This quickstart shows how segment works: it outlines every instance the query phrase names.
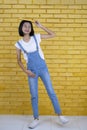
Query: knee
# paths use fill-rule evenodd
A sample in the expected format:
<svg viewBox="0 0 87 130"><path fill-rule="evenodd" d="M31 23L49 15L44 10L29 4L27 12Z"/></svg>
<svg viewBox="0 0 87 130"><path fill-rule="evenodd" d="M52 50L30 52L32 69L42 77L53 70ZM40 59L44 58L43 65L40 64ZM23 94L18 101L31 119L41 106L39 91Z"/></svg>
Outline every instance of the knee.
<svg viewBox="0 0 87 130"><path fill-rule="evenodd" d="M49 93L50 98L52 98L56 97L56 95L54 91L53 93Z"/></svg>
<svg viewBox="0 0 87 130"><path fill-rule="evenodd" d="M31 97L31 100L38 100L38 96L36 95L35 95Z"/></svg>
<svg viewBox="0 0 87 130"><path fill-rule="evenodd" d="M51 88L47 90L48 94L48 95L55 96L56 95L54 90L55 89Z"/></svg>

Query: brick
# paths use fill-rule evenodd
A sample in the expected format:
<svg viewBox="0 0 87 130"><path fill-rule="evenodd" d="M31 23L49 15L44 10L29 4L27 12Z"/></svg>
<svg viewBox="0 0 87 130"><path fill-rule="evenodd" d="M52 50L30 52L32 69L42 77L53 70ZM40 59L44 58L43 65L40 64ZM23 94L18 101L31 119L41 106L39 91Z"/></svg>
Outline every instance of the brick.
<svg viewBox="0 0 87 130"><path fill-rule="evenodd" d="M74 40L73 39L73 37L68 36L70 37L63 37L63 36L59 38L59 40L70 41Z"/></svg>
<svg viewBox="0 0 87 130"><path fill-rule="evenodd" d="M56 22L56 20L52 18L53 19L47 19L47 22L52 23L52 22L55 23L59 22L59 18Z"/></svg>
<svg viewBox="0 0 87 130"><path fill-rule="evenodd" d="M81 50L81 54L87 54L87 51L83 50ZM84 60L84 62L85 62L85 61Z"/></svg>
<svg viewBox="0 0 87 130"><path fill-rule="evenodd" d="M40 5L40 8L43 9L52 9L53 7L53 10L55 6L54 5L50 5L50 7L47 3L47 5Z"/></svg>
<svg viewBox="0 0 87 130"><path fill-rule="evenodd" d="M74 19L61 19L61 23L74 23Z"/></svg>
<svg viewBox="0 0 87 130"><path fill-rule="evenodd" d="M80 20L76 19L75 18L75 23L87 23L87 19L78 19Z"/></svg>
<svg viewBox="0 0 87 130"><path fill-rule="evenodd" d="M41 7L38 5L31 5L33 6L29 5L26 5L26 8L31 9L39 9Z"/></svg>
<svg viewBox="0 0 87 130"><path fill-rule="evenodd" d="M87 1L85 0L75 0L75 4L87 4Z"/></svg>
<svg viewBox="0 0 87 130"><path fill-rule="evenodd" d="M70 4L70 5L74 4L74 0L68 0L64 1L66 0L61 0L61 4Z"/></svg>
<svg viewBox="0 0 87 130"><path fill-rule="evenodd" d="M15 20L15 22L19 21L15 18L10 18L12 19L7 18L5 19L4 17L4 23L7 22L8 23L9 22L13 22L13 24ZM11 29L10 27L9 31L11 31ZM13 30L15 31L15 29L12 29Z"/></svg>
<svg viewBox="0 0 87 130"><path fill-rule="evenodd" d="M38 18L39 18L39 14L25 14L24 16L27 18L33 18L31 19Z"/></svg>
<svg viewBox="0 0 87 130"><path fill-rule="evenodd" d="M18 5L12 5L12 8L21 9L23 8L24 10L25 6L26 5L20 5L16 4Z"/></svg>
<svg viewBox="0 0 87 130"><path fill-rule="evenodd" d="M67 16L70 18L76 18L77 19L83 17L81 15L71 14Z"/></svg>
<svg viewBox="0 0 87 130"><path fill-rule="evenodd" d="M22 17L25 17L25 14L12 14L12 17L18 18L17 17L19 18Z"/></svg>
<svg viewBox="0 0 87 130"><path fill-rule="evenodd" d="M25 13L32 13L32 10L28 9L21 9L17 10L17 12L22 14Z"/></svg>
<svg viewBox="0 0 87 130"><path fill-rule="evenodd" d="M3 22L3 19L0 19L0 22Z"/></svg>
<svg viewBox="0 0 87 130"><path fill-rule="evenodd" d="M80 89L83 90L87 90L87 86L83 86L85 87L81 86Z"/></svg>
<svg viewBox="0 0 87 130"><path fill-rule="evenodd" d="M0 10L0 13L3 13L3 10Z"/></svg>
<svg viewBox="0 0 87 130"><path fill-rule="evenodd" d="M67 9L69 7L67 5L63 5L59 4L61 5L57 4L53 6L52 7L60 9Z"/></svg>
<svg viewBox="0 0 87 130"><path fill-rule="evenodd" d="M46 4L46 0L42 0L44 1L40 0L36 1L37 0L33 0L33 4Z"/></svg>
<svg viewBox="0 0 87 130"><path fill-rule="evenodd" d="M0 3L3 3L3 0L1 0Z"/></svg>
<svg viewBox="0 0 87 130"><path fill-rule="evenodd" d="M74 14L74 9L69 10L71 9L62 9L61 11L61 15L62 13L65 14Z"/></svg>
<svg viewBox="0 0 87 130"><path fill-rule="evenodd" d="M82 73L78 72L80 73L74 73L73 76L85 77L86 75L86 73Z"/></svg>
<svg viewBox="0 0 87 130"><path fill-rule="evenodd" d="M40 17L43 18L43 17L46 18L53 18L53 14L40 14Z"/></svg>
<svg viewBox="0 0 87 130"><path fill-rule="evenodd" d="M1 23L3 24L0 26L5 27L7 26L7 27L11 25L11 23Z"/></svg>
<svg viewBox="0 0 87 130"><path fill-rule="evenodd" d="M87 15L82 15L82 18L87 18Z"/></svg>
<svg viewBox="0 0 87 130"><path fill-rule="evenodd" d="M78 28L76 27L81 27L82 26L81 23L70 23L69 22L68 27Z"/></svg>
<svg viewBox="0 0 87 130"><path fill-rule="evenodd" d="M54 14L54 18L67 18L67 14Z"/></svg>
<svg viewBox="0 0 87 130"><path fill-rule="evenodd" d="M75 30L72 28L61 28L61 32L73 32Z"/></svg>
<svg viewBox="0 0 87 130"><path fill-rule="evenodd" d="M32 4L32 0L19 0L18 3L21 4Z"/></svg>
<svg viewBox="0 0 87 130"><path fill-rule="evenodd" d="M83 10L84 9L87 9L87 5L82 5Z"/></svg>
<svg viewBox="0 0 87 130"><path fill-rule="evenodd" d="M17 10L15 9L4 9L4 13L17 13Z"/></svg>
<svg viewBox="0 0 87 130"><path fill-rule="evenodd" d="M1 36L5 37L3 36L10 36L10 33L6 32L2 32L1 35Z"/></svg>
<svg viewBox="0 0 87 130"><path fill-rule="evenodd" d="M49 10L51 9L47 10L47 13L52 13L50 14L55 13L60 13L60 10L56 9L52 10L54 9Z"/></svg>
<svg viewBox="0 0 87 130"><path fill-rule="evenodd" d="M56 34L59 38L59 36L63 37L61 36L67 36L67 33L66 32L62 33L64 32L59 32L57 33L56 31Z"/></svg>
<svg viewBox="0 0 87 130"><path fill-rule="evenodd" d="M81 9L83 7L80 5L69 5L69 8L72 9Z"/></svg>
<svg viewBox="0 0 87 130"><path fill-rule="evenodd" d="M85 37L76 37L75 40L86 41L87 39L86 35Z"/></svg>
<svg viewBox="0 0 87 130"><path fill-rule="evenodd" d="M86 28L75 28L75 31L78 32L86 32Z"/></svg>
<svg viewBox="0 0 87 130"><path fill-rule="evenodd" d="M61 28L62 26L63 28L69 26L65 23L56 23L55 22L54 27L58 28L56 27L60 28L59 27Z"/></svg>
<svg viewBox="0 0 87 130"><path fill-rule="evenodd" d="M46 15L46 10L42 9L37 9L32 11L34 12L32 13L41 13L41 14L45 13Z"/></svg>
<svg viewBox="0 0 87 130"><path fill-rule="evenodd" d="M80 51L78 50L74 50L76 51L72 50L73 51L69 50L66 52L69 54L80 54Z"/></svg>
<svg viewBox="0 0 87 130"><path fill-rule="evenodd" d="M0 14L0 17L3 18L10 18L11 16L11 14L6 15L8 14Z"/></svg>
<svg viewBox="0 0 87 130"><path fill-rule="evenodd" d="M80 36L80 33L78 32L70 32L72 33L68 32L67 35L68 36Z"/></svg>
<svg viewBox="0 0 87 130"><path fill-rule="evenodd" d="M72 59L70 60L68 60L67 63L80 63L80 60L74 59L76 60Z"/></svg>
<svg viewBox="0 0 87 130"><path fill-rule="evenodd" d="M47 0L47 4L60 4L61 0Z"/></svg>
<svg viewBox="0 0 87 130"><path fill-rule="evenodd" d="M4 4L17 4L17 0L14 1L10 0L4 0Z"/></svg>
<svg viewBox="0 0 87 130"><path fill-rule="evenodd" d="M2 4L0 6L1 9L8 8L6 9L11 8L11 5L3 4Z"/></svg>
<svg viewBox="0 0 87 130"><path fill-rule="evenodd" d="M79 10L75 10L75 14L87 14L87 10L83 10L77 9Z"/></svg>
<svg viewBox="0 0 87 130"><path fill-rule="evenodd" d="M70 73L60 73L57 75L62 76L72 76L74 74Z"/></svg>

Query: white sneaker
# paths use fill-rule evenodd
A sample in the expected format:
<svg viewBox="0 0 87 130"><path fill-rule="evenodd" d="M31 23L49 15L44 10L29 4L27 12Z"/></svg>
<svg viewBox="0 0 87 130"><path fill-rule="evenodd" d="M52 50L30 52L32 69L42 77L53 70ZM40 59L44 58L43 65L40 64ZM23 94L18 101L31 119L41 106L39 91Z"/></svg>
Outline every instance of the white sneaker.
<svg viewBox="0 0 87 130"><path fill-rule="evenodd" d="M39 123L39 121L40 120L36 119L34 121L33 119L33 123L32 121L28 126L28 128L32 129L36 127Z"/></svg>
<svg viewBox="0 0 87 130"><path fill-rule="evenodd" d="M69 122L69 120L64 116L59 116L59 121L63 124L65 124Z"/></svg>

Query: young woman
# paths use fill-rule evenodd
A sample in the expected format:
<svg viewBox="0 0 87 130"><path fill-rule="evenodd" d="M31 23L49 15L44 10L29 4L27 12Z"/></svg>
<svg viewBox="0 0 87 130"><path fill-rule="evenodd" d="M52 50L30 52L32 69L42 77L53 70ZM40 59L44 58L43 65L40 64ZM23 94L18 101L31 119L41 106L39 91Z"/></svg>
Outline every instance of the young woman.
<svg viewBox="0 0 87 130"><path fill-rule="evenodd" d="M19 28L19 35L23 37L22 39L17 42L16 41L15 47L16 45L17 57L17 61L22 70L27 74L28 78L29 88L30 88L31 100L33 112L34 119L33 121L28 127L32 129L33 128L34 128L38 125L39 121L38 103L38 77L40 77L44 84L48 94L52 102L54 109L55 113L58 115L59 119L60 120L62 124L64 124L68 122L68 118L67 120L62 114L59 103L53 88L52 85L50 77L46 63L44 57L44 55L41 49L40 45L41 39L46 39L51 38L55 36L55 33L43 26L40 22L36 21L34 22L36 26L40 28L46 32L48 34L34 34L34 31L33 26L31 21L26 20L22 20L20 23ZM21 60L21 51L23 54L27 64L27 68L25 68Z"/></svg>

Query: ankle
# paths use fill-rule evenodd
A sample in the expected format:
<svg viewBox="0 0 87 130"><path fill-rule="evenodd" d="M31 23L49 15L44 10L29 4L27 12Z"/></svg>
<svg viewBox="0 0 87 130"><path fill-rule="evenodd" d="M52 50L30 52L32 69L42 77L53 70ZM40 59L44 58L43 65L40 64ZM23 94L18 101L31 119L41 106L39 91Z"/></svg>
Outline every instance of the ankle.
<svg viewBox="0 0 87 130"><path fill-rule="evenodd" d="M39 118L34 118L34 120L39 120Z"/></svg>
<svg viewBox="0 0 87 130"><path fill-rule="evenodd" d="M56 115L61 116L62 116L62 113Z"/></svg>

